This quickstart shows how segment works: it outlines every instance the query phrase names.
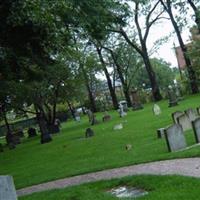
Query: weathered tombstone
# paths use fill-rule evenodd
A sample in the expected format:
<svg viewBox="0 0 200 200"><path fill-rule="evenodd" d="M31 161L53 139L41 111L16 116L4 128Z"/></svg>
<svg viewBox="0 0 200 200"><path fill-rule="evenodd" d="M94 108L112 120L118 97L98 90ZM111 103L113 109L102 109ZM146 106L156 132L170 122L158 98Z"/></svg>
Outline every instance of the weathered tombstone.
<svg viewBox="0 0 200 200"><path fill-rule="evenodd" d="M160 138L164 138L165 136L165 128L160 128L158 129L157 130L157 137Z"/></svg>
<svg viewBox="0 0 200 200"><path fill-rule="evenodd" d="M192 125L195 136L196 143L200 143L200 118L195 119L193 122L192 120Z"/></svg>
<svg viewBox="0 0 200 200"><path fill-rule="evenodd" d="M200 107L198 107L196 108L198 115L200 115Z"/></svg>
<svg viewBox="0 0 200 200"><path fill-rule="evenodd" d="M13 180L11 176L0 176L0 200L17 200L17 196Z"/></svg>
<svg viewBox="0 0 200 200"><path fill-rule="evenodd" d="M161 114L161 110L159 106L160 105L154 104L153 106L153 110L152 108L154 115L160 115Z"/></svg>
<svg viewBox="0 0 200 200"><path fill-rule="evenodd" d="M28 138L31 138L37 136L36 129L31 127L28 129Z"/></svg>
<svg viewBox="0 0 200 200"><path fill-rule="evenodd" d="M91 123L93 116L93 114L91 110L89 108L87 111L89 122Z"/></svg>
<svg viewBox="0 0 200 200"><path fill-rule="evenodd" d="M94 136L94 132L91 128L87 128L85 134L85 136L86 138Z"/></svg>
<svg viewBox="0 0 200 200"><path fill-rule="evenodd" d="M180 115L182 116L177 117L177 120L178 124L182 126L184 132L185 131L192 129L192 125L187 115L185 114Z"/></svg>
<svg viewBox="0 0 200 200"><path fill-rule="evenodd" d="M78 123L79 122L81 121L80 114L77 112L75 112L75 119Z"/></svg>
<svg viewBox="0 0 200 200"><path fill-rule="evenodd" d="M169 85L168 89L168 93L169 103L169 107L172 107L178 105L178 101L177 100L176 95L171 85L170 87Z"/></svg>
<svg viewBox="0 0 200 200"><path fill-rule="evenodd" d="M122 123L118 124L113 127L114 130L118 130L123 129L123 127Z"/></svg>
<svg viewBox="0 0 200 200"><path fill-rule="evenodd" d="M98 120L96 119L96 115L93 114L95 113L91 113L93 112L89 109L87 113L88 113L88 116L90 124L93 125L98 124Z"/></svg>
<svg viewBox="0 0 200 200"><path fill-rule="evenodd" d="M123 117L127 115L127 114L124 110L124 108L122 104L119 104L119 113L120 117Z"/></svg>
<svg viewBox="0 0 200 200"><path fill-rule="evenodd" d="M110 121L111 120L111 116L107 113L105 113L102 119L103 122Z"/></svg>
<svg viewBox="0 0 200 200"><path fill-rule="evenodd" d="M184 113L180 111L175 111L177 112L172 113L172 118L174 122L174 123L178 123L177 118L184 114Z"/></svg>
<svg viewBox="0 0 200 200"><path fill-rule="evenodd" d="M132 100L132 104L133 110L136 110L143 109L143 107L139 99L138 92L137 90L132 90L131 93Z"/></svg>
<svg viewBox="0 0 200 200"><path fill-rule="evenodd" d="M126 144L125 149L128 151L132 149L132 145L130 144Z"/></svg>
<svg viewBox="0 0 200 200"><path fill-rule="evenodd" d="M178 124L175 124L165 129L165 135L168 148L169 151L171 152L179 150L186 148L187 144L186 143L185 136L184 136L182 127Z"/></svg>
<svg viewBox="0 0 200 200"><path fill-rule="evenodd" d="M175 87L175 93L178 101L184 100L183 99L183 97L182 96L180 87L176 84Z"/></svg>
<svg viewBox="0 0 200 200"><path fill-rule="evenodd" d="M191 108L190 108L186 110L185 111L185 112L187 115L190 121L191 122L198 118L198 114L196 110Z"/></svg>

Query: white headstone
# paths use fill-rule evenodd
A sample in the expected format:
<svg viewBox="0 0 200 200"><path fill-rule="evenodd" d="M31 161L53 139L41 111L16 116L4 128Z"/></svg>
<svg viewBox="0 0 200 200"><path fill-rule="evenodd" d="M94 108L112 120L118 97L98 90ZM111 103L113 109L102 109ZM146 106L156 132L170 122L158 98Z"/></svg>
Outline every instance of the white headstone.
<svg viewBox="0 0 200 200"><path fill-rule="evenodd" d="M113 127L114 130L118 130L123 129L123 127L122 123L118 124Z"/></svg>
<svg viewBox="0 0 200 200"><path fill-rule="evenodd" d="M160 115L161 114L161 110L159 106L160 105L154 104L153 109L154 116L155 115Z"/></svg>

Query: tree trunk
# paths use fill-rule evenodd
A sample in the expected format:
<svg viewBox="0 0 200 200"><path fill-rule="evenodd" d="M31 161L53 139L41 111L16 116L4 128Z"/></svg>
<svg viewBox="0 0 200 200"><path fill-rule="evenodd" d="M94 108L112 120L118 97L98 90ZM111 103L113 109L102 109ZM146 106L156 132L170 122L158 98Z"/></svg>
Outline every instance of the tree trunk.
<svg viewBox="0 0 200 200"><path fill-rule="evenodd" d="M73 107L72 107L70 102L67 100L67 103L70 110L72 116L75 121L75 113Z"/></svg>
<svg viewBox="0 0 200 200"><path fill-rule="evenodd" d="M119 77L122 84L124 95L126 100L129 107L133 106L132 105L129 93L129 90L127 85L124 79L124 78L121 67L118 63L116 58L113 52L112 53L112 49L111 51L110 49L111 55L116 66Z"/></svg>
<svg viewBox="0 0 200 200"><path fill-rule="evenodd" d="M187 70L189 77L191 90L193 94L198 93L199 91L198 87L197 80L195 72L192 67L190 58L188 56L187 52L187 48L184 43L178 25L175 20L172 12L171 5L171 1L169 0L167 0L167 4L166 6L162 0L160 0L160 1L169 15L171 21L177 36L181 49L183 53L186 64Z"/></svg>
<svg viewBox="0 0 200 200"><path fill-rule="evenodd" d="M97 110L95 100L89 84L88 76L87 76L86 72L82 63L80 63L81 70L82 70L85 81L86 87L88 92L88 96L90 103L90 107L92 111L93 112L97 112Z"/></svg>
<svg viewBox="0 0 200 200"><path fill-rule="evenodd" d="M40 105L39 107L35 105L36 115L36 116L39 126L41 134L41 144L47 143L51 141L52 141L52 139L48 130L47 123L47 122L44 115L45 115L43 111L43 110L40 109Z"/></svg>
<svg viewBox="0 0 200 200"><path fill-rule="evenodd" d="M15 145L13 141L13 138L9 123L8 122L6 115L6 113L7 112L3 111L3 115L5 124L7 129L6 137L6 141L8 145L12 145L14 149Z"/></svg>
<svg viewBox="0 0 200 200"><path fill-rule="evenodd" d="M101 51L97 46L97 52L99 56L100 61L102 65L103 69L104 72L107 80L107 82L109 89L113 104L114 109L118 109L118 101L116 96L115 91L112 85L112 80L111 82L110 76L106 67L106 65L103 59L101 52Z"/></svg>
<svg viewBox="0 0 200 200"><path fill-rule="evenodd" d="M147 49L145 44L143 44L143 49L142 47L143 54L144 55L142 55L145 66L145 67L147 71L151 86L152 90L153 97L155 101L159 101L163 98L162 97L160 93L160 90L157 82L155 74L150 61L148 54Z"/></svg>
<svg viewBox="0 0 200 200"><path fill-rule="evenodd" d="M192 8L195 14L195 21L197 25L198 31L200 34L200 12L196 6L195 5L193 1L192 0L188 0L188 2Z"/></svg>

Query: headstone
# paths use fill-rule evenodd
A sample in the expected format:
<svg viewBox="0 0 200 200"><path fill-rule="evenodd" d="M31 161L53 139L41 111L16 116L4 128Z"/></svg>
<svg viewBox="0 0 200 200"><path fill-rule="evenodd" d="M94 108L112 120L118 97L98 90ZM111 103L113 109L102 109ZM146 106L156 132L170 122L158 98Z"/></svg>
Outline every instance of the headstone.
<svg viewBox="0 0 200 200"><path fill-rule="evenodd" d="M123 117L127 115L127 114L124 110L124 108L122 104L119 104L119 113L120 117Z"/></svg>
<svg viewBox="0 0 200 200"><path fill-rule="evenodd" d="M85 136L86 138L94 136L94 132L91 128L87 128L85 134Z"/></svg>
<svg viewBox="0 0 200 200"><path fill-rule="evenodd" d="M131 150L132 149L132 145L130 144L126 144L126 147L125 147L127 151Z"/></svg>
<svg viewBox="0 0 200 200"><path fill-rule="evenodd" d="M36 129L31 127L28 129L28 138L31 138L37 136Z"/></svg>
<svg viewBox="0 0 200 200"><path fill-rule="evenodd" d="M89 109L87 113L88 113L88 116L90 124L93 125L98 124L98 120L96 119L96 115Z"/></svg>
<svg viewBox="0 0 200 200"><path fill-rule="evenodd" d="M183 99L183 97L182 96L180 87L176 84L175 87L175 93L178 101L184 100Z"/></svg>
<svg viewBox="0 0 200 200"><path fill-rule="evenodd" d="M13 180L11 176L0 176L0 200L17 200L17 196Z"/></svg>
<svg viewBox="0 0 200 200"><path fill-rule="evenodd" d="M106 113L103 117L102 120L103 122L110 121L111 120L111 116L110 115Z"/></svg>
<svg viewBox="0 0 200 200"><path fill-rule="evenodd" d="M160 115L161 114L161 110L159 106L160 105L154 104L153 109L152 108L154 115Z"/></svg>
<svg viewBox="0 0 200 200"><path fill-rule="evenodd" d="M118 124L113 127L114 130L118 130L123 129L123 127L122 123Z"/></svg>
<svg viewBox="0 0 200 200"><path fill-rule="evenodd" d="M172 113L172 118L174 122L174 123L178 123L177 118L184 114L184 113L180 111L175 111L177 112Z"/></svg>
<svg viewBox="0 0 200 200"><path fill-rule="evenodd" d="M198 107L196 108L198 115L200 115L200 107Z"/></svg>
<svg viewBox="0 0 200 200"><path fill-rule="evenodd" d="M49 124L48 126L48 130L50 134L53 134L61 132L60 131L59 125L55 123L53 124Z"/></svg>
<svg viewBox="0 0 200 200"><path fill-rule="evenodd" d="M180 115L182 116L177 117L177 120L178 124L182 126L184 132L185 131L192 129L192 125L187 115L185 114Z"/></svg>
<svg viewBox="0 0 200 200"><path fill-rule="evenodd" d="M59 118L56 118L54 124L60 128L61 128L61 122Z"/></svg>
<svg viewBox="0 0 200 200"><path fill-rule="evenodd" d="M79 122L81 121L80 114L77 112L75 112L75 119L78 123Z"/></svg>
<svg viewBox="0 0 200 200"><path fill-rule="evenodd" d="M196 110L191 108L190 108L186 110L185 111L185 112L187 115L190 121L191 122L198 118L198 114Z"/></svg>
<svg viewBox="0 0 200 200"><path fill-rule="evenodd" d="M195 136L196 143L200 143L200 118L195 119L192 123L193 129Z"/></svg>
<svg viewBox="0 0 200 200"><path fill-rule="evenodd" d="M174 91L172 86L169 86L168 89L168 93L169 103L169 107L177 106L178 104L178 99L177 101L176 95Z"/></svg>
<svg viewBox="0 0 200 200"><path fill-rule="evenodd" d="M89 122L90 124L92 122L93 114L91 110L89 108L87 111Z"/></svg>
<svg viewBox="0 0 200 200"><path fill-rule="evenodd" d="M159 128L161 129L157 129L157 137L160 138L164 138L165 136L165 128Z"/></svg>
<svg viewBox="0 0 200 200"><path fill-rule="evenodd" d="M131 92L132 102L133 110L136 110L143 109L143 107L139 99L138 92L137 90L132 90Z"/></svg>
<svg viewBox="0 0 200 200"><path fill-rule="evenodd" d="M187 144L186 143L185 136L184 136L182 127L178 124L175 124L165 129L165 135L168 148L169 151L171 152L179 150L186 148Z"/></svg>

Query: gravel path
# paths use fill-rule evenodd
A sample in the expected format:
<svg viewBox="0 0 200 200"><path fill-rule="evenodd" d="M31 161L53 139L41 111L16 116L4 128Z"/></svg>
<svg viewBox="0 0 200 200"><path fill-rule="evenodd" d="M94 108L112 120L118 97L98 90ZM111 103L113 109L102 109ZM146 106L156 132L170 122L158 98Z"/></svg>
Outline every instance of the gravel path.
<svg viewBox="0 0 200 200"><path fill-rule="evenodd" d="M112 169L97 172L66 178L53 181L32 186L17 190L18 197L19 196L27 195L32 193L39 192L47 190L62 188L89 182L94 182L100 180L108 180L114 178L118 178L126 176L142 174L161 175L175 175L173 174L179 175L195 177L199 177L200 179L200 158L188 158L184 159L180 159L160 161L150 163L134 165L131 166Z"/></svg>

